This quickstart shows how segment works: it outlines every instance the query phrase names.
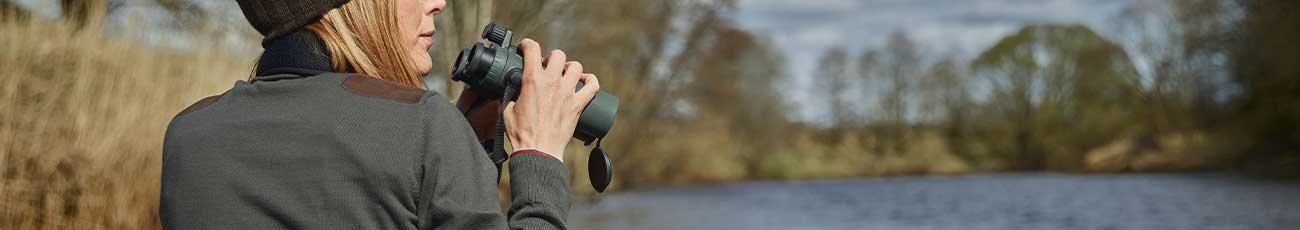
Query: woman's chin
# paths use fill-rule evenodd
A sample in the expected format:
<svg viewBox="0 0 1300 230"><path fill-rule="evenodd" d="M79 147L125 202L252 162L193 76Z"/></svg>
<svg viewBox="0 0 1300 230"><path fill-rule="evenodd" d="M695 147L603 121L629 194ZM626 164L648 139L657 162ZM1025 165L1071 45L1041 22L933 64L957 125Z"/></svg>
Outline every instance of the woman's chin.
<svg viewBox="0 0 1300 230"><path fill-rule="evenodd" d="M433 65L432 61L432 57L426 52L420 52L417 54L412 54L413 67L414 67L416 72L422 76L427 76L431 70Z"/></svg>
<svg viewBox="0 0 1300 230"><path fill-rule="evenodd" d="M419 65L417 64L416 72L421 76L427 76L431 71L432 67L432 63L430 62L424 62L427 64Z"/></svg>

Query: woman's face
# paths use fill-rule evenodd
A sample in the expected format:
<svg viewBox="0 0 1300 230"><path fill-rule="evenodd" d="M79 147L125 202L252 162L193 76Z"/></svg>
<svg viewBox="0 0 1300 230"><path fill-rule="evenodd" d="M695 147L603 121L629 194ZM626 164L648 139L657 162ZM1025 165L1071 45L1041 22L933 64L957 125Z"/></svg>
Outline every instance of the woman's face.
<svg viewBox="0 0 1300 230"><path fill-rule="evenodd" d="M427 51L433 45L433 35L435 31L433 16L439 13L445 8L446 0L397 0L397 14L400 42L405 42L407 55L414 61L417 72L421 75L426 75L432 67L432 61Z"/></svg>

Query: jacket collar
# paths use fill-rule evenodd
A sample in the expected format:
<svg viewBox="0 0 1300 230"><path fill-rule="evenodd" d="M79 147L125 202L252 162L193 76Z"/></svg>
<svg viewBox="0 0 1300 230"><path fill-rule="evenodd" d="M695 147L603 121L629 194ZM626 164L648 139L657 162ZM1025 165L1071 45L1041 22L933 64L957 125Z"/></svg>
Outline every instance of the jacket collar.
<svg viewBox="0 0 1300 230"><path fill-rule="evenodd" d="M304 29L300 29L273 39L263 41L262 45L265 50L257 63L256 74L250 81L270 81L308 77L332 71L329 52L324 42L314 33Z"/></svg>

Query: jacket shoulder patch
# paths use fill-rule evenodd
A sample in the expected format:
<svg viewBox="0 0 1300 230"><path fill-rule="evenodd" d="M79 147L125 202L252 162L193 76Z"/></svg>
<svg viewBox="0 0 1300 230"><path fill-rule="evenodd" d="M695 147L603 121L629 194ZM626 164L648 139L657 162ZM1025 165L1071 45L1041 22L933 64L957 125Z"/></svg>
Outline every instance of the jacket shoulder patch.
<svg viewBox="0 0 1300 230"><path fill-rule="evenodd" d="M399 85L382 79L361 75L349 75L342 81L342 86L349 91L358 95L372 97L377 97L409 103L418 103L426 91L422 89Z"/></svg>
<svg viewBox="0 0 1300 230"><path fill-rule="evenodd" d="M223 95L215 95L213 96L206 97L194 103L186 108L178 114L176 116L178 117L198 110L202 109L215 102Z"/></svg>

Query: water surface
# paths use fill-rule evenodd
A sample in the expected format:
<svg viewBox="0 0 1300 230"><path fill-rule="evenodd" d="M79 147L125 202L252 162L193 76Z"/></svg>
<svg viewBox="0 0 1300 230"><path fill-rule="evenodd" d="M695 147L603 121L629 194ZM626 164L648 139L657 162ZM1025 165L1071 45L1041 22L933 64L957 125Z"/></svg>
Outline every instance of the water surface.
<svg viewBox="0 0 1300 230"><path fill-rule="evenodd" d="M594 200L575 203L569 221L575 229L973 229L1300 229L1300 183L1265 180L1224 173L1090 175L1047 173L1025 173L953 176L928 176L805 182L762 182L683 187L604 195Z"/></svg>

